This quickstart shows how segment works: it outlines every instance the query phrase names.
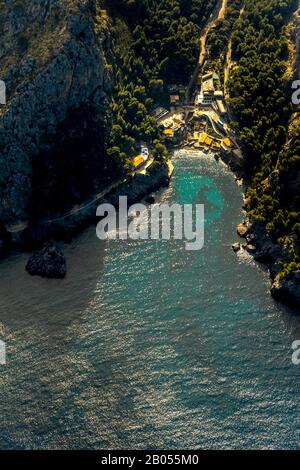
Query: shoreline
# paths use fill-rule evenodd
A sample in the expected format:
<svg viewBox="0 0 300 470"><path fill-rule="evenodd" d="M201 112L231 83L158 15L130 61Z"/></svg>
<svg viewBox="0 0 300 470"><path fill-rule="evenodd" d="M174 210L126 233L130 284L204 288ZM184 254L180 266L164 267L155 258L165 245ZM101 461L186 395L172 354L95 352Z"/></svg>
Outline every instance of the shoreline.
<svg viewBox="0 0 300 470"><path fill-rule="evenodd" d="M224 152L212 151L208 152L201 149L195 149L194 147L186 145L182 146L178 145L173 147L172 152L173 154L175 151L179 152L183 152L195 154L203 154L208 157L213 158L217 161L221 161L234 175L235 179L237 183L240 187L244 187L245 183L245 173L243 167L244 160L242 159L238 165L236 159L229 154L223 153ZM244 197L246 192L243 191Z"/></svg>
<svg viewBox="0 0 300 470"><path fill-rule="evenodd" d="M126 180L110 190L103 197L93 200L78 212L70 213L66 216L59 217L49 224L41 223L35 226L29 226L23 230L13 234L9 246L1 255L1 259L18 252L34 252L40 249L46 244L53 241L55 242L72 243L73 239L89 227L98 223L96 211L99 204L108 203L118 207L119 196L128 196L128 204L133 204L169 185L175 169L172 160L176 153L192 154L213 158L227 167L233 175L236 183L241 188L245 205L245 188L244 173L240 171L241 167L236 167L229 158L225 158L218 152L205 152L201 150L179 144L170 148L170 157L164 166L159 166L153 174L134 174L130 180ZM273 242L261 224L252 224L247 220L244 204L242 208L246 217L237 227L238 241L233 242L232 248L235 253L245 252L249 254L254 261L268 270L271 282L270 292L274 299L291 307L300 307L300 291L293 280L278 281L278 260L284 258L284 248Z"/></svg>
<svg viewBox="0 0 300 470"><path fill-rule="evenodd" d="M41 222L35 225L30 225L19 231L10 233L10 241L6 248L2 254L2 258L15 251L26 251L30 252L39 249L44 244L50 241L71 243L73 238L83 232L85 229L99 221L96 215L96 211L98 206L103 203L109 203L117 207L119 196L127 196L129 205L138 202L147 196L163 187L168 186L174 170L173 163L169 160L167 163L157 168L150 174L135 174L128 180L126 180L108 190L104 195L93 199L84 207L77 211L70 212L66 215L59 216L49 223Z"/></svg>
<svg viewBox="0 0 300 470"><path fill-rule="evenodd" d="M284 304L292 309L297 309L300 305L300 297L299 276L293 276L287 279L280 279L280 260L288 259L288 255L285 248L273 241L262 224L256 223L252 223L247 219L245 207L246 201L246 184L244 179L240 172L236 171L228 159L225 159L216 152L207 153L200 150L184 146L173 151L188 153L205 155L209 158L214 158L221 161L232 173L238 186L242 188L242 193L244 202L242 207L245 217L237 227L236 231L240 241L232 243L232 248L235 253L246 253L250 255L254 262L265 268L268 272L270 280L270 294L276 301Z"/></svg>

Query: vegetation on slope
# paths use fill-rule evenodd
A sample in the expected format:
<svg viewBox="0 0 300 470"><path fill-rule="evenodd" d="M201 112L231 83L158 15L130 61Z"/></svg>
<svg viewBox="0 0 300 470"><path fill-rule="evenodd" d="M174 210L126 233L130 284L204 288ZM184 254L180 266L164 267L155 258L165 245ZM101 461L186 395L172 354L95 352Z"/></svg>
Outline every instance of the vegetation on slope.
<svg viewBox="0 0 300 470"><path fill-rule="evenodd" d="M246 0L228 0L225 17L217 21L216 25L209 33L207 39L207 47L209 62L213 64L214 69L218 71L221 77L223 74L227 50L229 42L235 22L239 19L242 8Z"/></svg>
<svg viewBox="0 0 300 470"><path fill-rule="evenodd" d="M231 100L230 105L236 120L235 126L239 130L245 153L252 182L248 192L251 201L248 214L251 220L263 223L275 241L280 243L288 248L293 268L298 267L299 260L299 247L300 223L299 200L300 193L298 185L300 165L300 125L296 123L288 130L288 123L292 115L291 96L291 83L285 80L288 55L288 44L284 28L296 6L295 0L248 0L242 18L236 23L232 39L233 58L239 65L234 69L229 83ZM289 273L291 265L286 264L284 270Z"/></svg>
<svg viewBox="0 0 300 470"><path fill-rule="evenodd" d="M168 105L167 86L172 83L187 84L196 65L200 47L199 38L201 25L206 21L216 3L216 0L145 0L131 1L115 0L106 2L114 20L114 26L113 30L115 91L112 106L112 117L113 125L108 144L110 154L116 156L130 168L130 161L127 157L135 152L140 141L143 140L151 144L158 160L164 160L166 156L166 151L158 139L158 132L155 120L150 115L155 105L162 104Z"/></svg>

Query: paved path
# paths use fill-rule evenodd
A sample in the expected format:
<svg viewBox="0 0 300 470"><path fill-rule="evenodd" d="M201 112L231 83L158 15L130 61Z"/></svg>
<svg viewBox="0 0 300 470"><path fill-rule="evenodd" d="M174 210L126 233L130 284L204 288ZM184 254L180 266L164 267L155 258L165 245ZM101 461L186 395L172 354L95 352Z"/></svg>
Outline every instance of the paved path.
<svg viewBox="0 0 300 470"><path fill-rule="evenodd" d="M127 179L123 179L116 182L111 185L105 189L98 193L90 200L83 204L74 206L71 210L60 216L53 218L43 219L37 223L40 225L47 225L56 222L62 221L68 218L73 215L77 214L96 203L96 202L100 200L111 191L127 181ZM12 234L20 233L29 227L29 221L24 221L24 222L7 227L7 231ZM132 176L138 174L146 174L146 170L152 165L154 160L151 156L139 170L133 171Z"/></svg>
<svg viewBox="0 0 300 470"><path fill-rule="evenodd" d="M199 64L200 68L203 67L206 58L207 48L206 50L207 37L209 33L215 26L218 21L224 19L228 0L220 0L211 16L211 17L209 22L204 30L200 39L201 45L201 51L199 59Z"/></svg>

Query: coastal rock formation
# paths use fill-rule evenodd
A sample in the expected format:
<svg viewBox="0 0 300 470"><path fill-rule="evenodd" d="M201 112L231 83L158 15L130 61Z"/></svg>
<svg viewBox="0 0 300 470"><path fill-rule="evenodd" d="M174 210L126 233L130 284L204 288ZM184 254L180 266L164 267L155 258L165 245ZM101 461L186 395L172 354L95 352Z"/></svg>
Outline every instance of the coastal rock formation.
<svg viewBox="0 0 300 470"><path fill-rule="evenodd" d="M232 246L233 251L236 253L240 251L241 249L241 243L234 243Z"/></svg>
<svg viewBox="0 0 300 470"><path fill-rule="evenodd" d="M291 262L292 258L287 247L280 245L272 240L266 229L262 223L257 223L249 224L244 222L238 226L238 232L240 236L246 239L246 244L242 245L245 250L252 254L255 260L267 266L270 271L270 275L272 283L271 292L275 299L295 306L300 306L300 272L291 273L287 278L283 278L282 273L282 266L287 263ZM233 246L233 250L237 252L238 243Z"/></svg>
<svg viewBox="0 0 300 470"><path fill-rule="evenodd" d="M26 266L26 270L30 275L35 276L35 275L52 279L60 279L65 277L67 272L66 261L64 254L53 244L48 244L40 251L32 255L29 260Z"/></svg>
<svg viewBox="0 0 300 470"><path fill-rule="evenodd" d="M255 247L254 245L249 243L250 244L246 244L245 247L246 251L251 254L255 254L257 251L256 245Z"/></svg>
<svg viewBox="0 0 300 470"><path fill-rule="evenodd" d="M279 301L290 304L293 306L300 307L300 271L293 273L289 278L281 279L280 275L277 276L272 286L271 292L274 298Z"/></svg>
<svg viewBox="0 0 300 470"><path fill-rule="evenodd" d="M242 222L242 223L237 226L237 231L238 235L242 238L246 238L248 232L249 226L249 224L245 221Z"/></svg>

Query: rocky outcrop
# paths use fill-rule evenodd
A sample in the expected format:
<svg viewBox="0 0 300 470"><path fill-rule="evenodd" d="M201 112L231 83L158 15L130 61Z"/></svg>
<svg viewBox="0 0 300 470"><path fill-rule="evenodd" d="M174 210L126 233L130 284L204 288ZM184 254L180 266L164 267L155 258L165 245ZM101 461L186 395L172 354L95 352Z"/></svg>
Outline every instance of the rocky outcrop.
<svg viewBox="0 0 300 470"><path fill-rule="evenodd" d="M274 242L266 230L263 224L259 223L249 224L246 220L237 227L237 231L240 236L246 240L246 244L240 245L251 254L257 262L261 263L267 266L270 272L270 276L272 284L271 293L275 299L294 306L300 307L300 272L289 275L286 279L282 277L282 266L292 261L292 257L287 248ZM239 244L234 244L233 248L237 253Z"/></svg>
<svg viewBox="0 0 300 470"><path fill-rule="evenodd" d="M272 267L279 259L284 260L288 260L288 255L282 247L274 242L266 230L263 224L259 223L251 223L247 221L244 221L237 226L237 232L240 237L245 239L247 241L243 246L246 250L254 256L255 260L266 265L271 269Z"/></svg>
<svg viewBox="0 0 300 470"><path fill-rule="evenodd" d="M233 251L236 253L237 253L241 250L242 246L241 243L234 243L232 246Z"/></svg>
<svg viewBox="0 0 300 470"><path fill-rule="evenodd" d="M52 244L48 244L40 251L32 255L29 260L26 266L26 270L30 275L43 277L51 279L61 279L65 277L67 272L66 261L64 254L59 250L59 248Z"/></svg>
<svg viewBox="0 0 300 470"><path fill-rule="evenodd" d="M276 277L271 289L271 293L276 300L289 304L296 307L300 307L300 272L296 272L286 279L282 279L279 273Z"/></svg>
<svg viewBox="0 0 300 470"><path fill-rule="evenodd" d="M248 230L250 226L249 222L245 221L242 222L242 223L237 226L237 231L238 235L242 238L245 238L248 232Z"/></svg>
<svg viewBox="0 0 300 470"><path fill-rule="evenodd" d="M227 152L223 150L222 150L219 155L219 156L222 160L230 169L236 175L237 179L238 180L242 179L246 176L245 171L245 161L243 155L238 152Z"/></svg>
<svg viewBox="0 0 300 470"><path fill-rule="evenodd" d="M103 122L111 92L111 78L106 58L109 53L109 31L97 8L98 2L93 0L24 0L16 4L8 1L0 10L1 19L0 78L5 81L7 92L7 105L0 108L0 220L7 224L45 214L56 198L62 207L86 196L94 190L95 180L104 179L101 147L103 139ZM89 172L84 173L87 158L89 162Z"/></svg>

